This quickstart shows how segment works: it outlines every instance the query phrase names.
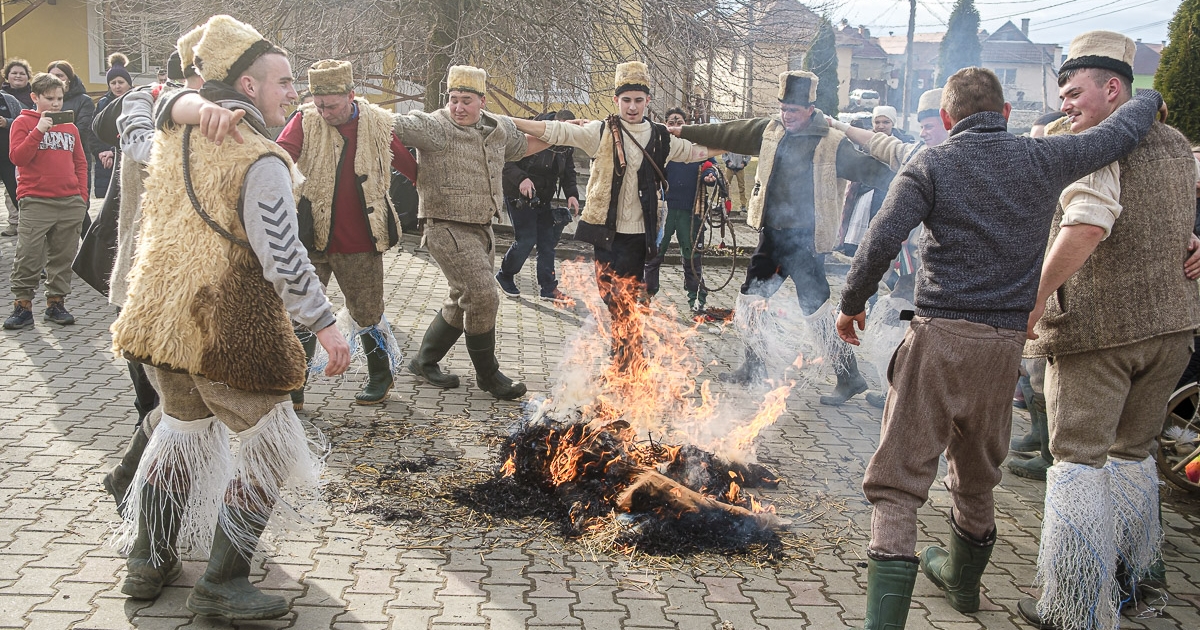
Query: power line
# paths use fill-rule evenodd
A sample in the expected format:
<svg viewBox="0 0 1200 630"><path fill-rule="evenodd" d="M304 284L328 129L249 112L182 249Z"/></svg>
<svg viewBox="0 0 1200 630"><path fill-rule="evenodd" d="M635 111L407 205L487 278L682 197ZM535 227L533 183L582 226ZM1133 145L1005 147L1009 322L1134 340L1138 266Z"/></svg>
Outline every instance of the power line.
<svg viewBox="0 0 1200 630"><path fill-rule="evenodd" d="M1040 22L1038 27L1030 30L1043 30L1053 27L1055 28L1067 25L1090 20L1099 17L1110 15L1157 2L1159 0L1144 0L1136 4L1130 5L1103 13L1093 14L1083 17L1079 17L1075 15L1047 20ZM1051 23L1050 27L1045 26Z"/></svg>

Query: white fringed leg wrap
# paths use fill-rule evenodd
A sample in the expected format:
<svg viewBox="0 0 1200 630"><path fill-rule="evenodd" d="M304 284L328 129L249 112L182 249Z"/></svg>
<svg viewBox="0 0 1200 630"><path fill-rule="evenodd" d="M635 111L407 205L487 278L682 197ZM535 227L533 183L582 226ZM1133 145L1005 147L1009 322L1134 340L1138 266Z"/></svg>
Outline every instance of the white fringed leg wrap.
<svg viewBox="0 0 1200 630"><path fill-rule="evenodd" d="M382 316L378 324L362 328L355 322L347 309L344 308L338 312L336 324L340 333L345 337L350 348L352 364L360 367L365 366L366 356L359 337L363 334L370 334L375 340L378 347L383 349L387 354L391 371L394 375L400 371L403 361L403 353L393 333L386 316ZM328 362L328 355L324 348L318 344L313 358L309 365L309 375L322 374Z"/></svg>
<svg viewBox="0 0 1200 630"><path fill-rule="evenodd" d="M1159 558L1163 534L1159 514L1159 484L1157 468L1152 457L1137 461L1115 459L1110 457L1104 468L1111 476L1110 486L1113 508L1117 551L1134 583L1146 577L1153 563Z"/></svg>
<svg viewBox="0 0 1200 630"><path fill-rule="evenodd" d="M880 383L886 387L886 372L896 349L902 342L909 327L909 322L900 319L901 310L914 310L913 304L908 300L890 295L879 297L868 313L866 333L860 336L859 357L873 365L877 370Z"/></svg>
<svg viewBox="0 0 1200 630"><path fill-rule="evenodd" d="M229 443L229 434L225 426L214 417L184 422L161 412L161 417L146 447L125 501L135 509L121 509L125 519L116 527L109 544L122 553L129 553L138 534L139 514L145 511L147 527L152 540L161 538L161 533L169 529L162 519L167 513L180 515L177 549L180 555L207 556L211 548L214 530L232 462ZM162 505L142 506L144 488L149 482L161 491L154 494ZM156 549L152 549L152 562L161 563Z"/></svg>
<svg viewBox="0 0 1200 630"><path fill-rule="evenodd" d="M257 532L248 531L244 517L230 517L230 507L266 519L273 513L279 518L271 518L275 530L296 529L311 521L311 512L320 500L319 484L329 446L318 431L314 439L309 439L289 400L278 404L253 427L237 434L239 444L232 474L224 494L219 523L234 544L248 556L253 555L259 539Z"/></svg>
<svg viewBox="0 0 1200 630"><path fill-rule="evenodd" d="M1038 561L1037 580L1044 590L1037 606L1039 615L1063 630L1105 630L1118 627L1118 597L1115 585L1116 545L1114 535L1112 504L1110 500L1110 476L1107 470L1084 465L1059 462L1048 469L1045 496L1045 511Z"/></svg>
<svg viewBox="0 0 1200 630"><path fill-rule="evenodd" d="M803 318L807 328L807 334L810 346L823 360L823 364L836 372L850 357L852 353L851 347L839 338L836 329L836 319L838 310L832 301L827 300L816 312Z"/></svg>

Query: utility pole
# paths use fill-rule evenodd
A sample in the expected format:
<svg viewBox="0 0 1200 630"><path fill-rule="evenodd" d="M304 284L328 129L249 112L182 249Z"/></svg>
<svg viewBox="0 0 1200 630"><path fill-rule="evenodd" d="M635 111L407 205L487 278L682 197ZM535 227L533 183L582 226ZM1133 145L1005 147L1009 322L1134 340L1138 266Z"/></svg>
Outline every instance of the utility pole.
<svg viewBox="0 0 1200 630"><path fill-rule="evenodd" d="M914 51L915 19L917 4L917 0L910 0L910 11L907 34L906 57L902 95L902 119L901 127L907 130L908 126L911 86L913 79L912 69L914 61Z"/></svg>

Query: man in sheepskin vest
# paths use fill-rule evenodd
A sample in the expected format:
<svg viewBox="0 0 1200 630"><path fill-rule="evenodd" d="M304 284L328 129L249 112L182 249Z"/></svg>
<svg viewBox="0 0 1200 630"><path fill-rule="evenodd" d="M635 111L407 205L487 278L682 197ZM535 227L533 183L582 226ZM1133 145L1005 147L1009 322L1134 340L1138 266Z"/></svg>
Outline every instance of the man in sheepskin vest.
<svg viewBox="0 0 1200 630"><path fill-rule="evenodd" d="M809 324L816 343L834 369L838 383L833 394L820 397L822 404L839 405L868 388L860 373L853 350L839 339L833 326L835 316L822 258L837 245L844 180L857 181L871 188L886 190L893 176L887 166L856 150L843 133L828 126L824 114L814 107L818 77L808 71L782 72L778 94L780 116L671 128L679 137L732 152L760 156L748 213L748 225L760 230L760 241L751 259L735 310L746 343L744 364L734 371L720 376L721 380L746 385L759 383L769 376L765 359L771 342L762 334L767 301L789 276L795 284L799 305Z"/></svg>
<svg viewBox="0 0 1200 630"><path fill-rule="evenodd" d="M417 177L415 160L392 131L392 113L355 95L351 62L324 59L313 64L307 73L313 102L301 106L276 141L290 155L305 178L298 190L299 238L306 247L323 286L336 276L354 325L351 343L360 340L368 369L368 382L355 397L356 404L369 405L383 402L393 382L393 367L399 364L398 347L384 314L382 253L399 241L398 221L388 194L392 168L414 181ZM310 332L299 332L307 357L311 360L317 341ZM303 408L304 388L292 392L294 407Z"/></svg>
<svg viewBox="0 0 1200 630"><path fill-rule="evenodd" d="M585 205L576 234L577 241L603 230L604 238L593 238L597 278L600 291L613 319L614 360L619 369L626 369L642 359L641 340L622 336L623 322L632 317L637 301L645 291L645 263L658 255L658 202L665 179L666 162L698 162L720 153L671 136L664 125L650 122L644 115L651 99L648 69L644 63L635 61L619 64L614 77L614 102L620 114L578 126L566 122L514 120L518 128L553 145L569 145L580 149L593 158Z"/></svg>
<svg viewBox="0 0 1200 630"><path fill-rule="evenodd" d="M127 575L121 590L135 599L153 599L180 574L182 552L209 555L207 570L197 581L185 604L194 613L234 619L277 619L290 610L286 598L263 593L249 582L252 556L274 509L290 516L315 502L322 458L294 413L287 393L303 385L304 352L291 329L292 318L312 329L330 357L327 374L339 374L349 365L349 350L306 252L296 237L292 159L265 134L268 126L284 124L285 106L296 98L287 56L250 26L224 15L211 17L194 51L207 82L202 89L214 108L235 110L242 142L212 143L190 126L179 126L161 116L143 198L141 231L124 306L112 328L115 353L154 366L161 397L161 419L147 445L126 500L130 507L112 542L128 554ZM230 450L229 432L237 432L239 444L236 460ZM162 99L180 98L183 89Z"/></svg>
<svg viewBox="0 0 1200 630"><path fill-rule="evenodd" d="M1060 197L1041 274L1035 309L1029 317L1025 356L1046 356L1045 395L1053 465L1047 470L1044 514L1036 580L1044 587L1040 600L1028 598L1017 603L1021 615L1038 627L1116 627L1122 600L1139 600L1138 582L1152 577L1163 535L1159 513L1159 481L1153 456L1171 392L1189 359L1195 329L1200 325L1200 300L1193 270L1179 265L1198 244L1193 235L1195 163L1187 140L1175 129L1157 122L1131 153L1069 186ZM1075 37L1058 75L1065 119L1073 134L1094 127L1131 99L1135 42L1120 33L1094 30Z"/></svg>
<svg viewBox="0 0 1200 630"><path fill-rule="evenodd" d="M424 223L424 242L450 285L450 293L424 335L420 349L407 368L442 389L459 386L458 376L442 372L438 364L463 335L467 350L475 369L477 386L500 399L512 400L525 394L526 386L501 374L495 352L496 342L495 322L499 303L494 277L495 245L491 222L504 206L502 173L505 162L514 161L547 148L545 143L530 139L516 129L511 118L486 113L487 72L471 66L451 66L447 81L447 106L432 113L416 112L394 116L394 132L403 142L417 150L418 173L416 187L420 197L418 216Z"/></svg>

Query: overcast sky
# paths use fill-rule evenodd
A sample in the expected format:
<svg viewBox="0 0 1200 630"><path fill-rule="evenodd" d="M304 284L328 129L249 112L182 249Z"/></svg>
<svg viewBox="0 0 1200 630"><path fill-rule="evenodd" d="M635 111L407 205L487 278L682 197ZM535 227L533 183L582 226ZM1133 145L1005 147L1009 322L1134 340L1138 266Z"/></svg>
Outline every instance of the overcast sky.
<svg viewBox="0 0 1200 630"><path fill-rule="evenodd" d="M1156 43L1167 39L1168 24L1182 0L976 0L975 5L981 16L981 28L993 32L1009 20L1019 27L1021 18L1030 18L1030 39L1037 43L1060 43L1065 49L1074 36L1085 31L1101 29L1117 31L1148 43ZM874 36L906 35L909 7L909 0L833 0L830 6L835 25L845 18L854 26L866 25ZM944 32L955 0L917 0L916 32Z"/></svg>

